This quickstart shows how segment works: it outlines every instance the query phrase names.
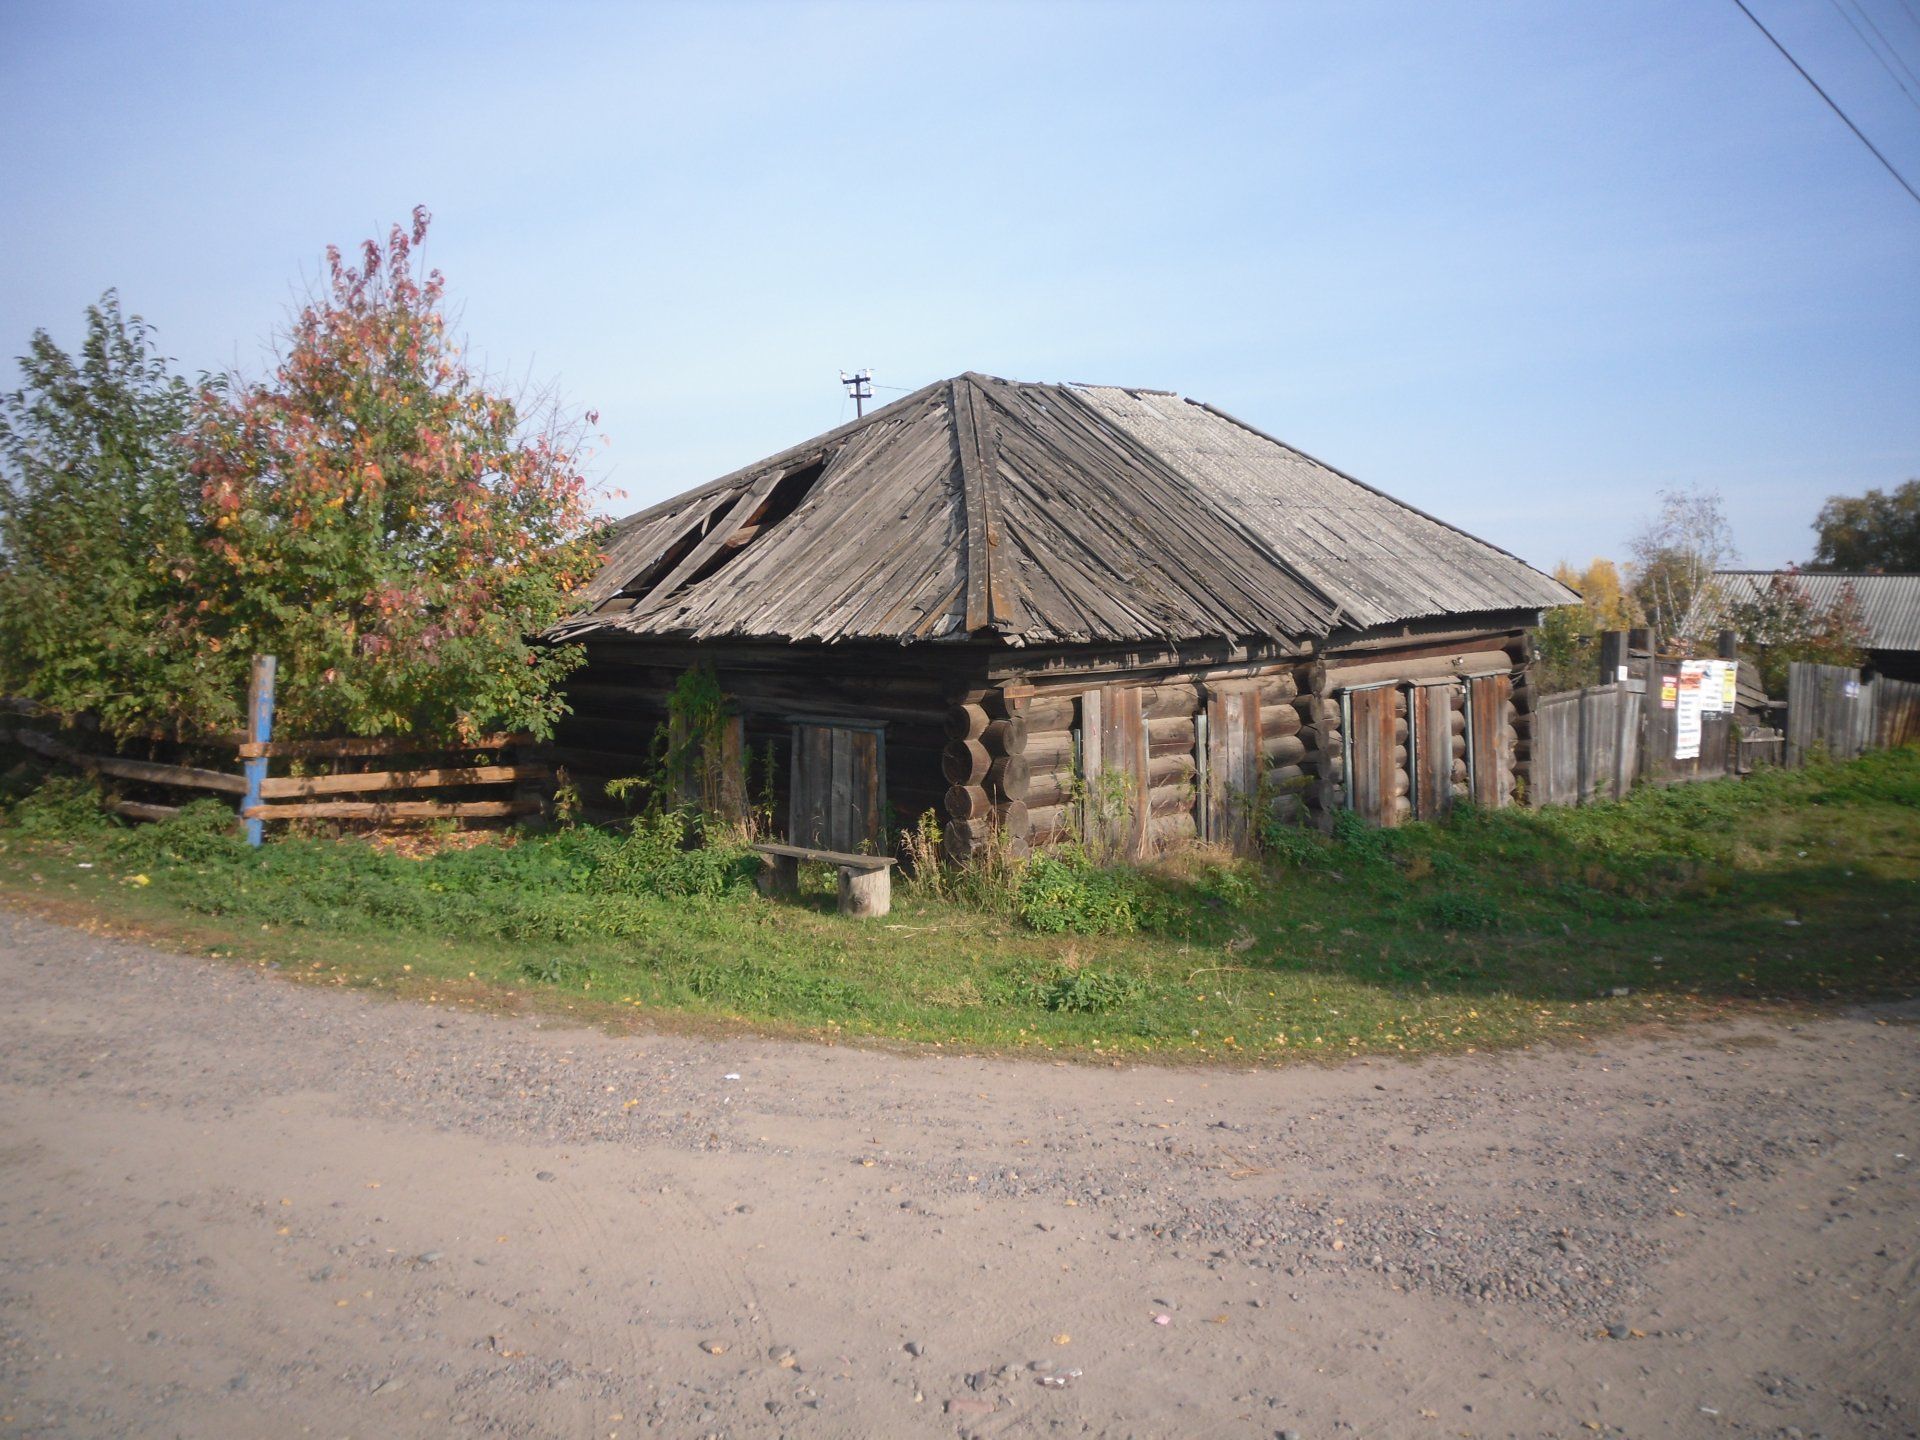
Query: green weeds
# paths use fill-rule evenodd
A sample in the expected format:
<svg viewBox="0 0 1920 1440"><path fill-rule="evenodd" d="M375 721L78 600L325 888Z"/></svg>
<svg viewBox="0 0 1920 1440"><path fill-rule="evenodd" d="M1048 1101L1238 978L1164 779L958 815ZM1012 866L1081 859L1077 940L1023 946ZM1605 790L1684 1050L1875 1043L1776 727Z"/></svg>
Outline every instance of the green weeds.
<svg viewBox="0 0 1920 1440"><path fill-rule="evenodd" d="M1906 751L1737 781L1638 792L1623 803L1572 810L1461 811L1447 823L1378 831L1341 822L1333 835L1276 826L1258 862L1196 852L1147 867L1108 866L1073 852L900 885L886 921L847 921L834 913L830 874L808 872L798 903L768 903L751 889L755 857L735 841L700 838L681 814L646 814L621 833L574 827L410 859L361 841L284 838L252 851L233 837L230 808L208 802L162 824L131 829L102 815L90 784L0 779L0 891L59 913L127 921L177 946L273 962L312 978L472 1004L535 1004L593 1018L689 1016L825 1035L1086 1054L1280 1058L1425 1053L1575 1038L1627 1022L1695 1019L1734 1004L1847 1000L1914 994L1920 976L1920 753Z"/></svg>

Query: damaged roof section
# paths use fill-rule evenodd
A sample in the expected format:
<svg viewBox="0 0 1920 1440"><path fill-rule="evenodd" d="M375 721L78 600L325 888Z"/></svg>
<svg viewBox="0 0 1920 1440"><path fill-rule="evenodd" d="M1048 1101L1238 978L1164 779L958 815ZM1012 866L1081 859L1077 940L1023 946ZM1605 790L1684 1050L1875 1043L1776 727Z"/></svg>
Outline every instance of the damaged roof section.
<svg viewBox="0 0 1920 1440"><path fill-rule="evenodd" d="M1208 407L1162 392L1107 387L1021 384L970 373L923 388L862 419L622 521L579 613L551 632L556 639L615 633L683 639L954 640L988 636L1023 645L1209 639L1311 641L1329 633L1442 614L1536 609L1570 601L1570 592L1514 557L1361 484Z"/></svg>

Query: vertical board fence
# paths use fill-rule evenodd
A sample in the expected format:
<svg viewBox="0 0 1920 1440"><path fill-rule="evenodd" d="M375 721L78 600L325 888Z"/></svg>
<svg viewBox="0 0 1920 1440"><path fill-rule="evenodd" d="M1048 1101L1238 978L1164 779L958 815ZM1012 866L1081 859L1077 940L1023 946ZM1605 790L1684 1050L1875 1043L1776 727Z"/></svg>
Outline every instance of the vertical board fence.
<svg viewBox="0 0 1920 1440"><path fill-rule="evenodd" d="M1576 805L1624 797L1639 772L1642 693L1621 683L1586 688L1545 697L1536 703L1533 722L1532 797L1534 805Z"/></svg>
<svg viewBox="0 0 1920 1440"><path fill-rule="evenodd" d="M1875 739L1873 685L1853 669L1795 661L1789 668L1786 738L1786 764L1794 766L1802 765L1811 757L1821 753L1834 760L1854 759L1872 744Z"/></svg>
<svg viewBox="0 0 1920 1440"><path fill-rule="evenodd" d="M1883 676L1874 680L1876 745L1885 748L1920 742L1920 682L1894 680Z"/></svg>

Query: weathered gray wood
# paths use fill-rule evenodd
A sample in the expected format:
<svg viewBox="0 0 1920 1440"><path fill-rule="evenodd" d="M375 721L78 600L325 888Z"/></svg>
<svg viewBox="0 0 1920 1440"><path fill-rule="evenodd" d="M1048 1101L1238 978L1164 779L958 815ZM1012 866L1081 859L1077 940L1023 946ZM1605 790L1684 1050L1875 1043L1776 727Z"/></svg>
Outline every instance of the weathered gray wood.
<svg viewBox="0 0 1920 1440"><path fill-rule="evenodd" d="M263 800L331 794L489 785L551 779L551 771L545 764L532 764L362 773L319 776L266 778L260 787Z"/></svg>
<svg viewBox="0 0 1920 1440"><path fill-rule="evenodd" d="M823 848L777 842L753 842L747 847L752 851L769 857L814 862L860 869L884 869L898 864L896 857L866 853L837 851Z"/></svg>
<svg viewBox="0 0 1920 1440"><path fill-rule="evenodd" d="M89 772L156 784L242 795L247 790L243 776L226 772L91 754L77 750L34 730L23 727L16 731L16 741L24 748Z"/></svg>
<svg viewBox="0 0 1920 1440"><path fill-rule="evenodd" d="M762 867L758 881L761 892L771 898L789 898L798 895L798 875L799 855L781 850L763 850Z"/></svg>
<svg viewBox="0 0 1920 1440"><path fill-rule="evenodd" d="M869 918L885 916L890 912L891 870L886 868L861 870L843 866L839 871L838 908L840 915Z"/></svg>
<svg viewBox="0 0 1920 1440"><path fill-rule="evenodd" d="M346 819L375 821L414 819L507 818L537 812L541 808L538 801L434 801L319 801L256 805L242 808L242 818L269 821L304 819Z"/></svg>
<svg viewBox="0 0 1920 1440"><path fill-rule="evenodd" d="M950 785L978 785L985 779L993 758L981 740L951 741L942 753L942 772Z"/></svg>
<svg viewBox="0 0 1920 1440"><path fill-rule="evenodd" d="M301 758L370 757L396 755L459 754L499 749L533 743L529 734L497 734L457 743L420 738L351 738L257 742L242 742L236 748L239 758Z"/></svg>
<svg viewBox="0 0 1920 1440"><path fill-rule="evenodd" d="M945 733L950 741L977 740L983 735L989 723L989 718L983 706L975 703L958 703L948 710L945 722Z"/></svg>
<svg viewBox="0 0 1920 1440"><path fill-rule="evenodd" d="M146 803L122 799L110 799L107 803L107 808L126 818L149 821L163 821L180 815L180 807Z"/></svg>
<svg viewBox="0 0 1920 1440"><path fill-rule="evenodd" d="M1818 753L1836 761L1855 758L1871 745L1875 730L1873 684L1863 680L1859 672L1844 667L1795 662L1789 667L1786 737L1786 764L1799 767Z"/></svg>

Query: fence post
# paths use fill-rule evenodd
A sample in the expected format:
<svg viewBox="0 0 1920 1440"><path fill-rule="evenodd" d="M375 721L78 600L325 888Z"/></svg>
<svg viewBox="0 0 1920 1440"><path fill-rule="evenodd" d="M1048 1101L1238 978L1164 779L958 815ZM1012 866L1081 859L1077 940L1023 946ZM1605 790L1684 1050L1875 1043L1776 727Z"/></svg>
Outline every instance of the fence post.
<svg viewBox="0 0 1920 1440"><path fill-rule="evenodd" d="M272 655L256 655L252 661L247 710L247 739L252 745L264 745L271 741L277 661ZM246 788L242 801L242 814L262 804L262 789L268 768L268 758L262 755L247 758L244 767ZM248 816L244 821L245 839L250 846L259 847L263 842L263 820Z"/></svg>
<svg viewBox="0 0 1920 1440"><path fill-rule="evenodd" d="M1600 668L1599 683L1603 685L1611 685L1623 682L1628 676L1628 632L1621 630L1609 630L1600 635L1599 664Z"/></svg>

